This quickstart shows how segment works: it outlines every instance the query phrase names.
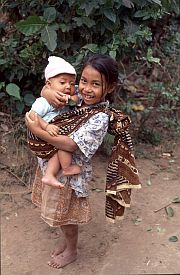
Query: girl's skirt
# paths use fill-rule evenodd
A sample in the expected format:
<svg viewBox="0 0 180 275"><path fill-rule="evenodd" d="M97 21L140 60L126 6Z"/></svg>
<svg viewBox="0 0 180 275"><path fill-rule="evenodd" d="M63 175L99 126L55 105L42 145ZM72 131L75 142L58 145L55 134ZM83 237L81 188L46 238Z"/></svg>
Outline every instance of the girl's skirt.
<svg viewBox="0 0 180 275"><path fill-rule="evenodd" d="M78 198L73 190L67 182L63 188L59 189L46 185L42 185L41 179L42 175L41 171L39 167L37 167L35 178L33 185L32 194L32 202L37 206L41 208L41 218L49 225L53 227L58 227L63 225L74 224L80 224L87 223L92 219L89 201L88 197L82 197Z"/></svg>

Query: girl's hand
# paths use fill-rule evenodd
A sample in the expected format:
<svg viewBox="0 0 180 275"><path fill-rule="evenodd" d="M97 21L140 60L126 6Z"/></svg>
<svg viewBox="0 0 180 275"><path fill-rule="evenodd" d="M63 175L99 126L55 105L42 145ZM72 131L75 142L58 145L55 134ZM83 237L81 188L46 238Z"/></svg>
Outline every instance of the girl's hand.
<svg viewBox="0 0 180 275"><path fill-rule="evenodd" d="M31 114L31 119L28 111L25 116L25 122L27 127L34 133L36 132L34 131L38 128L42 128L41 127L38 116L35 112L32 116Z"/></svg>
<svg viewBox="0 0 180 275"><path fill-rule="evenodd" d="M52 124L48 124L46 128L46 131L52 136L58 136L59 131L59 127L55 125Z"/></svg>
<svg viewBox="0 0 180 275"><path fill-rule="evenodd" d="M50 104L56 108L63 107L66 105L67 98L66 100L65 94L63 94L63 93L56 90L50 88L46 86L44 86L41 92L41 96L45 98Z"/></svg>

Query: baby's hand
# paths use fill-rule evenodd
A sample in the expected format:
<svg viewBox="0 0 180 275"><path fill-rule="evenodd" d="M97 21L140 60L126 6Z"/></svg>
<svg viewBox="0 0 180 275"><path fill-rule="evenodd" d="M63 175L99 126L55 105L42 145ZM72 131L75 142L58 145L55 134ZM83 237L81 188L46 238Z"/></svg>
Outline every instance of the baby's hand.
<svg viewBox="0 0 180 275"><path fill-rule="evenodd" d="M61 92L58 93L59 97L59 100L65 104L65 105L68 104L69 98L70 100L70 95L69 94L65 94Z"/></svg>
<svg viewBox="0 0 180 275"><path fill-rule="evenodd" d="M59 132L59 127L55 125L51 124L48 124L46 128L46 131L52 136L57 136Z"/></svg>

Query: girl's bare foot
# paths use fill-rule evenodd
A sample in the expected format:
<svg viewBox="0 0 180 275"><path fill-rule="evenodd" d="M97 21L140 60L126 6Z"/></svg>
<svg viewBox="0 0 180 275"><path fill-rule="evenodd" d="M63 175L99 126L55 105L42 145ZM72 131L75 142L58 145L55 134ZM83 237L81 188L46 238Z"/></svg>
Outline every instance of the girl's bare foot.
<svg viewBox="0 0 180 275"><path fill-rule="evenodd" d="M64 252L52 258L48 263L48 265L54 268L58 268L56 269L62 268L69 264L73 262L77 259L77 253L71 253L67 252L67 250L64 251Z"/></svg>
<svg viewBox="0 0 180 275"><path fill-rule="evenodd" d="M51 254L51 256L52 258L60 254L65 251L66 247L66 243L64 242L63 244L59 244L59 246L54 249Z"/></svg>
<svg viewBox="0 0 180 275"><path fill-rule="evenodd" d="M64 186L63 184L56 179L56 177L49 175L44 175L42 179L42 183L56 188L63 188Z"/></svg>
<svg viewBox="0 0 180 275"><path fill-rule="evenodd" d="M79 165L70 165L70 166L64 169L63 170L63 175L66 176L74 175L79 174L81 173L81 169Z"/></svg>

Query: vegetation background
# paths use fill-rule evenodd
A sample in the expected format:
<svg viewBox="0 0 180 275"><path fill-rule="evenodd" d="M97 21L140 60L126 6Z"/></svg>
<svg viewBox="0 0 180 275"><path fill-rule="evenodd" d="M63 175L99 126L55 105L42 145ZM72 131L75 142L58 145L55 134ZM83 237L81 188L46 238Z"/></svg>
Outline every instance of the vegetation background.
<svg viewBox="0 0 180 275"><path fill-rule="evenodd" d="M2 113L9 113L16 134L25 140L26 129L21 125L24 114L30 107L39 94L44 82L43 73L49 55L57 55L63 57L73 64L79 73L83 61L89 54L96 53L109 54L118 61L120 71L118 93L111 103L129 114L133 121L132 133L135 140L146 142L156 145L160 144L166 136L177 136L180 131L179 113L180 101L179 67L180 61L180 41L179 22L180 8L178 0L89 0L82 0L78 1L72 0L47 1L39 0L16 1L0 0L0 33L1 37L0 50L0 105ZM107 144L111 142L111 137L107 137ZM4 125L4 130L9 126Z"/></svg>

